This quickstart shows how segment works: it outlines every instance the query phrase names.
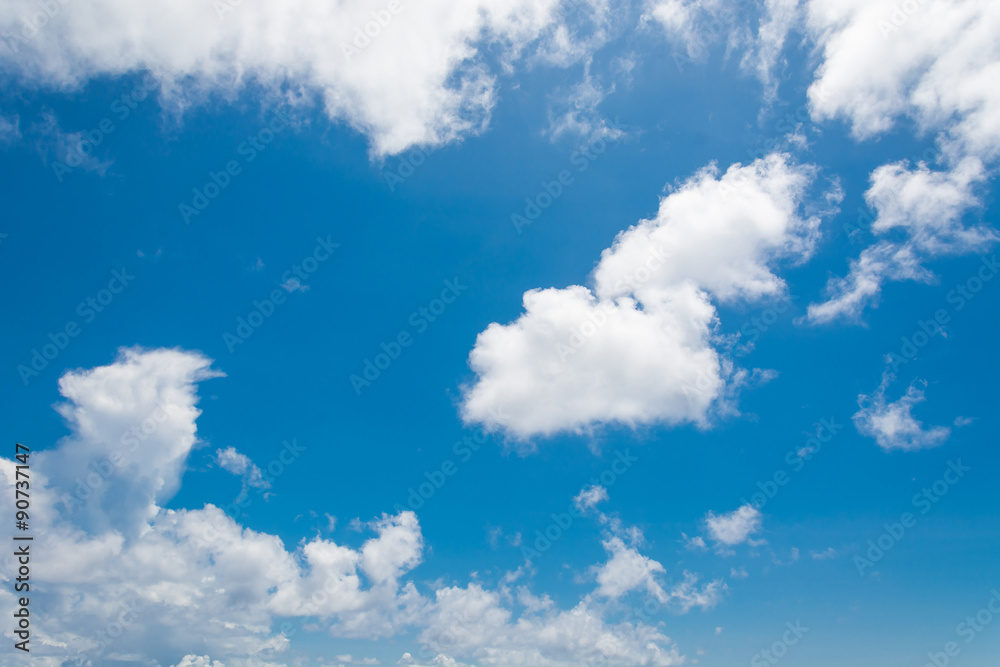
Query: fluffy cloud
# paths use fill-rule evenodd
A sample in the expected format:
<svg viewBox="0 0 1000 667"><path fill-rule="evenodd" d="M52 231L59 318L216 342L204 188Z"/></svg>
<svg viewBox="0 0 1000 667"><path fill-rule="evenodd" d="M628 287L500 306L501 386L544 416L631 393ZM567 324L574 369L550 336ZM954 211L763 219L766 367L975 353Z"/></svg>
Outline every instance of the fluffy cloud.
<svg viewBox="0 0 1000 667"><path fill-rule="evenodd" d="M809 319L817 324L840 318L857 319L867 305L877 302L883 284L890 280L929 280L934 276L923 265L937 256L977 251L998 238L994 229L982 226L965 227L963 216L981 203L974 189L988 178L984 165L994 162L1000 153L1000 91L990 82L1000 76L1000 48L995 37L1000 27L1000 4L986 0L911 0L907 2L855 0L833 3L811 0L807 7L807 30L824 55L809 91L811 115L817 120L841 117L850 123L854 137L867 140L891 129L904 117L913 121L921 133L935 133L941 150L937 165L890 163L874 170L866 199L878 214L871 231L882 238L851 262L849 276L831 280L827 287L828 301L810 306Z"/></svg>
<svg viewBox="0 0 1000 667"><path fill-rule="evenodd" d="M732 546L743 543L754 533L760 529L762 521L762 516L759 510L748 504L742 506L730 513L717 515L710 511L705 520L705 524L709 537L721 545Z"/></svg>
<svg viewBox="0 0 1000 667"><path fill-rule="evenodd" d="M1000 29L1000 6L990 0L876 0L846 0L839 2L808 0L806 25L824 55L809 93L814 119L843 118L850 122L854 135L864 140L891 129L900 117L908 116L924 131L944 130L948 142L958 154L992 158L1000 152L1000 91L993 83L1000 75L1000 45L995 38Z"/></svg>
<svg viewBox="0 0 1000 667"><path fill-rule="evenodd" d="M727 587L720 579L698 587L698 576L685 571L683 579L672 588L666 590L659 580L666 571L662 564L640 553L635 545L627 545L623 539L616 535L605 540L603 544L610 557L608 561L596 569L597 595L610 599L617 600L634 591L643 591L658 602L684 614L696 607L707 609L717 605Z"/></svg>
<svg viewBox="0 0 1000 667"><path fill-rule="evenodd" d="M895 401L889 402L886 398L886 390L894 378L890 373L885 373L879 388L870 396L861 394L858 398L860 409L852 418L859 432L866 436L874 438L879 446L886 451L897 450L910 451L934 447L943 443L950 436L950 428L941 426L926 428L912 415L912 408L925 400L924 393L916 384L911 384L904 395Z"/></svg>
<svg viewBox="0 0 1000 667"><path fill-rule="evenodd" d="M495 79L478 47L488 44L507 67L533 43L548 62L570 62L601 41L606 4L597 0L585 4L597 22L596 26L567 25L558 0L476 0L462 3L371 0L320 4L306 0L241 2L186 0L169 3L131 3L120 0L83 0L54 4L56 11L38 28L25 18L39 15L39 6L32 0L13 0L0 6L0 33L7 35L0 64L27 82L60 89L80 85L94 78L150 69L162 82L164 99L180 109L209 95L233 96L248 83L257 83L276 97L318 100L331 118L344 121L370 137L375 155L395 154L412 145L447 142L484 127L496 99Z"/></svg>
<svg viewBox="0 0 1000 667"><path fill-rule="evenodd" d="M834 278L827 285L828 301L809 305L808 318L815 323L823 323L840 318L858 319L869 304L877 304L883 284L889 280L912 280L930 282L935 275L924 265L935 256L960 254L983 250L999 238L995 230L983 225L966 226L962 220L968 210L981 205L974 188L985 180L985 171L979 158L971 157L963 160L949 171L933 171L923 162L912 168L904 162L882 165L872 173L870 187L864 197L877 216L871 227L873 234L886 238L863 250L859 258L851 262L849 275L844 278Z"/></svg>
<svg viewBox="0 0 1000 667"><path fill-rule="evenodd" d="M565 667L596 662L603 664L663 667L682 664L684 660L669 638L650 626L625 622L616 624L605 622L600 607L585 599L569 611L552 610L550 602L536 599L529 609L516 619L503 604L499 593L472 584L463 588L456 587L439 589L428 618L428 627L419 634L422 661L430 662L437 656L436 664L447 665L454 655L468 656L478 665L536 665L542 667Z"/></svg>
<svg viewBox="0 0 1000 667"><path fill-rule="evenodd" d="M523 297L525 313L508 325L493 323L478 337L469 362L477 377L464 391L462 414L466 422L478 422L522 438L565 431L583 431L595 425L616 422L631 425L657 423L706 425L713 410L724 410L727 397L745 378L745 373L732 368L714 347L717 318L713 302L747 302L783 294L785 282L771 271L778 261L805 262L818 239L819 216L802 211L807 189L815 175L814 167L794 165L786 154L772 154L747 165L736 164L721 174L715 165L704 168L661 200L657 215L622 232L602 255L593 275L594 288L575 286L528 291Z"/></svg>
<svg viewBox="0 0 1000 667"><path fill-rule="evenodd" d="M78 658L99 663L132 660L187 667L281 667L270 659L287 650L291 638L280 627L285 618L310 618L333 636L372 639L403 636L417 630L429 664L458 665L457 658L484 664L574 665L600 657L609 665L675 665L683 661L675 646L660 631L641 623L607 620L608 610L587 595L572 609L559 611L548 597L535 597L525 586L517 590L516 603L524 610L516 616L506 577L496 591L475 584L464 587L432 585L429 596L405 579L423 560L424 541L416 515L409 511L382 516L364 525L373 534L355 547L316 537L289 550L277 536L245 528L213 504L199 509L163 509L179 487L189 454L197 444L197 383L220 375L203 355L179 350L123 349L114 364L66 373L59 382L65 402L57 407L73 431L55 447L32 454L35 544L32 603L50 611L35 620L31 660L9 657L10 664L56 664ZM12 512L15 462L0 458L0 512ZM672 595L681 610L715 595L711 587L692 586L687 580ZM252 463L234 450L221 450L216 459L229 468L252 476ZM12 614L15 602L11 586L0 587L0 614ZM0 579L9 582L15 565L9 555L1 561Z"/></svg>

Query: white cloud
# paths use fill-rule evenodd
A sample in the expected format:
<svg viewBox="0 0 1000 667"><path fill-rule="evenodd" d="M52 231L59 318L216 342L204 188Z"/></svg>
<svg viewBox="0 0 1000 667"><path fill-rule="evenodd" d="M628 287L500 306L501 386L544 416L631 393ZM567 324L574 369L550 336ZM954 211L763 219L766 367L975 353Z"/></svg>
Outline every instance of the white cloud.
<svg viewBox="0 0 1000 667"><path fill-rule="evenodd" d="M560 611L549 609L526 613L515 619L510 611L503 606L500 596L475 584L463 588L455 587L438 589L428 617L428 627L417 637L430 656L444 654L441 659L447 659L449 654L466 656L477 665L536 665L542 667L567 667L599 661L607 665L663 667L682 664L684 660L671 640L653 627L625 622L612 624L605 621L599 608L586 599L570 610Z"/></svg>
<svg viewBox="0 0 1000 667"><path fill-rule="evenodd" d="M704 551L707 547L706 543L703 537L699 536L690 537L682 532L682 542L686 549L693 551Z"/></svg>
<svg viewBox="0 0 1000 667"><path fill-rule="evenodd" d="M984 226L966 227L961 220L968 210L981 205L974 189L988 177L984 166L1000 156L1000 91L993 83L1000 75L1000 46L994 36L1000 31L1000 5L989 0L916 0L907 4L886 0L848 0L836 3L808 0L807 30L823 54L809 93L811 115L817 121L839 117L848 121L856 139L870 139L895 127L903 117L915 122L919 134L937 134L940 171L923 164L889 163L874 170L866 197L879 214L871 230L883 238L894 232L902 239L879 240L852 262L848 277L832 279L827 287L828 301L810 306L808 318L816 324L840 318L857 319L868 304L877 303L883 284L889 280L929 280L934 276L922 265L940 255L973 252L998 239L994 229Z"/></svg>
<svg viewBox="0 0 1000 667"><path fill-rule="evenodd" d="M840 554L833 548L829 546L826 550L819 552L814 551L810 552L811 558L815 560L827 560L836 558Z"/></svg>
<svg viewBox="0 0 1000 667"><path fill-rule="evenodd" d="M587 595L572 609L559 610L549 598L518 588L519 615L514 615L509 586L524 570L505 577L495 592L476 584L463 587L432 584L429 597L419 592L414 582L404 580L423 560L424 542L417 516L408 510L361 524L374 533L356 548L315 537L289 550L277 536L245 528L212 504L199 509L163 509L178 488L189 455L197 443L197 383L220 375L203 355L179 350L123 349L114 364L67 373L59 380L66 402L58 407L73 432L54 448L34 453L32 486L37 550L32 575L40 589L31 602L51 611L35 620L31 661L11 656L10 665L59 664L68 659L127 660L190 667L282 667L268 659L287 650L291 640L276 628L278 618L308 617L333 636L400 641L412 631L433 651L424 663L457 666L459 659L482 665L527 664L566 667L601 657L614 666L680 664L683 658L666 635L642 623L607 620L608 609ZM719 595L717 583L701 586L688 574L667 596L678 609L709 605ZM15 462L0 458L0 512L12 512ZM223 450L218 460L245 475L252 465L234 451ZM8 585L0 586L0 613L13 614L14 594ZM0 558L0 579L9 583L14 565L10 557ZM118 626L111 644L106 629Z"/></svg>
<svg viewBox="0 0 1000 667"><path fill-rule="evenodd" d="M933 171L924 162L911 169L905 162L882 165L871 174L871 186L864 196L877 215L871 231L881 237L899 237L880 241L863 250L859 258L851 261L847 278L833 278L827 286L828 301L809 305L807 318L814 323L825 323L839 318L858 319L868 305L877 305L883 284L889 280L911 280L930 282L935 275L923 265L931 259L943 255L954 255L983 250L999 238L995 230L983 225L967 226L962 222L967 210L981 205L974 188L985 180L984 168L978 158L966 158L948 171Z"/></svg>
<svg viewBox="0 0 1000 667"><path fill-rule="evenodd" d="M875 439L878 445L886 451L899 450L910 451L934 447L943 443L950 434L950 428L942 426L927 428L912 415L912 408L925 400L924 392L914 384L910 385L905 394L896 401L890 402L886 400L886 390L894 378L891 373L885 372L879 387L873 395L859 395L858 400L860 409L853 418L856 427L861 434Z"/></svg>
<svg viewBox="0 0 1000 667"><path fill-rule="evenodd" d="M620 537L611 537L603 543L611 558L598 569L596 577L598 585L597 594L608 598L617 599L634 590L645 589L648 594L662 602L666 600L666 593L657 581L657 575L662 575L665 571L664 567L658 562L640 554L636 549L627 547Z"/></svg>
<svg viewBox="0 0 1000 667"><path fill-rule="evenodd" d="M595 80L590 71L591 64L589 59L584 68L583 80L574 86L570 92L558 91L549 109L549 122L548 133L553 140L567 134L580 136L589 141L595 141L600 138L615 140L622 138L626 132L620 128L614 126L601 116L598 107L608 94L614 90L606 90Z"/></svg>
<svg viewBox="0 0 1000 667"><path fill-rule="evenodd" d="M593 289L581 286L535 290L524 293L524 314L508 325L493 323L479 335L468 361L477 378L463 390L462 419L505 430L520 439L564 431L584 431L596 425L615 422L630 425L658 423L708 425L711 412L729 409L727 399L748 376L727 363L714 347L717 319L713 298L721 302L753 301L782 294L786 283L771 271L781 259L797 263L808 259L818 238L819 217L801 211L815 168L792 164L785 154L773 154L747 165L734 165L721 175L715 165L707 166L661 200L657 216L620 233L611 248L605 250L593 274Z"/></svg>
<svg viewBox="0 0 1000 667"><path fill-rule="evenodd" d="M600 502L608 500L609 496L605 487L596 484L589 487L582 489L578 495L574 497L573 502L579 510L584 511L594 507Z"/></svg>
<svg viewBox="0 0 1000 667"><path fill-rule="evenodd" d="M789 32L798 25L800 18L800 0L764 0L763 10L756 38L748 48L741 64L744 69L753 70L764 87L764 101L769 104L776 100L780 81L780 76L786 64L781 55Z"/></svg>
<svg viewBox="0 0 1000 667"><path fill-rule="evenodd" d="M643 19L656 21L666 33L668 38L682 46L689 59L696 60L704 59L710 46L724 38L729 37L735 20L734 5L730 0L653 0L647 3L648 7Z"/></svg>
<svg viewBox="0 0 1000 667"><path fill-rule="evenodd" d="M396 154L415 144L431 145L451 141L484 128L496 99L496 78L486 66L485 50L490 49L508 69L523 51L533 46L550 63L565 64L578 59L603 40L604 1L592 0L585 3L598 25L587 40L579 26L566 25L559 0L474 0L457 4L440 0L425 2L370 0L331 4L298 0L231 3L184 0L168 3L132 3L121 0L79 0L59 5L58 11L30 37L23 37L22 17L38 13L34 0L12 0L0 6L0 33L12 34L16 51L3 54L4 65L28 84L63 89L81 85L94 78L150 70L162 81L162 100L178 110L211 97L233 99L247 84L259 84L268 96L319 102L330 118L346 122L370 138L374 155Z"/></svg>
<svg viewBox="0 0 1000 667"><path fill-rule="evenodd" d="M187 655L174 667L226 667L225 664L218 661L214 661L208 656Z"/></svg>
<svg viewBox="0 0 1000 667"><path fill-rule="evenodd" d="M705 520L706 529L710 538L722 545L731 546L743 543L754 533L760 529L762 521L762 516L759 510L748 504L742 506L730 513L718 515L709 512Z"/></svg>
<svg viewBox="0 0 1000 667"><path fill-rule="evenodd" d="M912 11L903 11L902 4L893 0L846 0L839 2L808 0L807 23L810 33L824 55L809 93L813 119L843 118L849 121L855 136L864 140L891 129L901 116L910 117L923 131L945 131L947 141L958 154L994 158L1000 151L1000 91L994 83L1000 75L1000 45L995 38L1000 30L1000 5L990 0L919 0Z"/></svg>
<svg viewBox="0 0 1000 667"><path fill-rule="evenodd" d="M232 447L216 451L216 461L223 469L237 476L241 477L244 484L244 494L247 487L259 488L263 489L270 488L270 483L264 479L260 469L245 455Z"/></svg>

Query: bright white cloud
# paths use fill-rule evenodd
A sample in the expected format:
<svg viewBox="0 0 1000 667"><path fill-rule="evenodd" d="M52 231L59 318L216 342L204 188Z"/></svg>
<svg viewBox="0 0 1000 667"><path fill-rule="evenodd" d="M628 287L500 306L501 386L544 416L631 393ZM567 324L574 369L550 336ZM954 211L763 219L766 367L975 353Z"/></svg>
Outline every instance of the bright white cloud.
<svg viewBox="0 0 1000 667"><path fill-rule="evenodd" d="M579 58L602 40L605 3L598 0L583 3L598 24L589 28L565 24L559 0L475 0L463 3L360 0L353 2L319 3L302 0L229 3L186 0L168 3L132 3L121 0L78 0L58 4L56 13L39 29L26 28L22 17L37 15L39 7L33 0L12 0L0 6L0 32L9 35L2 65L30 84L59 88L79 86L94 78L150 70L162 81L163 100L178 109L210 97L233 97L250 82L258 84L276 98L304 101L316 99L332 119L344 121L370 137L375 155L395 154L415 144L440 144L484 128L496 99L495 75L489 71L479 47L489 46L507 66L532 45L550 62L565 64Z"/></svg>
<svg viewBox="0 0 1000 667"><path fill-rule="evenodd" d="M613 624L603 621L601 609L586 599L570 610L559 611L544 607L529 611L516 618L503 605L499 594L473 584L463 588L456 587L439 589L428 618L428 626L418 637L426 657L421 657L422 664L430 664L435 655L446 661L453 655L469 656L468 660L474 664L504 667L515 664L545 667L566 667L597 662L609 665L663 667L682 664L684 660L671 640L656 629L644 624L621 623ZM441 665L452 663L437 661Z"/></svg>
<svg viewBox="0 0 1000 667"><path fill-rule="evenodd" d="M657 581L657 575L662 575L666 569L658 562L640 554L636 549L626 546L620 537L612 537L604 542L604 546L610 555L610 559L598 569L596 577L598 585L597 594L608 598L617 599L634 590L645 589L649 595L661 601L665 601L666 593Z"/></svg>
<svg viewBox="0 0 1000 667"><path fill-rule="evenodd" d="M950 428L942 426L927 428L912 415L913 406L925 401L923 390L917 387L916 383L909 386L905 394L895 401L888 401L886 397L887 388L894 378L891 373L886 372L883 377L880 387L871 395L860 395L857 400L861 409L852 417L860 434L874 438L882 449L888 451L897 450L910 451L934 447L942 444L950 436Z"/></svg>
<svg viewBox="0 0 1000 667"><path fill-rule="evenodd" d="M824 54L809 92L814 119L843 118L849 121L856 138L869 138L888 130L904 115L914 120L924 131L943 131L956 154L993 158L1000 152L1000 90L994 83L1000 76L1000 43L995 39L1000 29L1000 5L990 0L916 0L904 4L895 0L845 0L838 2L808 0L807 29Z"/></svg>
<svg viewBox="0 0 1000 667"><path fill-rule="evenodd" d="M181 667L282 667L271 659L287 650L289 642L277 622L290 617L309 617L334 636L375 639L416 631L429 654L426 664L459 665L458 659L493 665L526 664L566 667L601 657L614 666L680 664L683 658L665 634L641 623L607 621L607 609L586 596L571 610L558 610L550 599L519 587L516 598L523 611L515 616L508 587L523 571L504 578L496 592L475 584L464 587L433 585L430 597L404 578L423 560L424 541L416 514L405 511L357 526L373 533L358 548L315 537L289 550L277 536L245 528L217 507L167 510L162 507L178 489L188 456L197 443L197 383L220 375L203 355L179 350L123 349L114 364L66 373L59 382L66 402L58 407L73 432L54 448L33 454L36 548L32 576L40 586L36 604L52 612L35 619L31 663L14 656L10 665L55 664L78 657L95 661L134 659ZM707 604L718 595L713 585L699 586L686 575L684 583L666 594L678 609ZM12 512L14 461L0 458L0 512ZM241 475L252 474L252 463L234 450L221 450L216 461ZM15 603L10 586L0 587L0 613L11 614ZM12 562L9 557L1 561L0 579L10 582ZM107 628L116 628L113 642L107 642Z"/></svg>
<svg viewBox="0 0 1000 667"><path fill-rule="evenodd" d="M867 305L877 303L883 283L890 280L928 280L934 276L922 265L940 255L973 252L998 239L992 227L964 225L965 212L981 204L974 189L988 177L984 166L1000 156L1000 89L992 83L1000 76L1000 46L995 37L1000 29L1000 5L990 0L915 0L905 3L888 0L847 0L836 3L808 0L806 29L823 54L808 96L813 119L843 118L849 122L856 139L870 139L893 128L903 117L914 121L920 133L935 133L941 150L938 170L923 164L889 163L874 170L866 199L879 214L871 230L882 238L852 261L848 277L830 280L827 301L809 307L809 320L820 323L840 318L857 319Z"/></svg>
<svg viewBox="0 0 1000 667"><path fill-rule="evenodd" d="M742 506L730 513L718 515L709 512L705 520L705 524L709 537L721 545L732 546L743 543L754 533L760 529L762 521L762 516L759 510L748 504Z"/></svg>
<svg viewBox="0 0 1000 667"><path fill-rule="evenodd" d="M779 261L803 262L811 255L819 234L819 217L802 211L807 189L815 175L814 167L794 165L786 154L773 154L747 165L733 165L722 175L714 165L704 168L661 200L657 216L620 233L611 248L605 249L593 275L594 289L581 286L535 290L524 293L524 314L508 325L493 323L479 335L469 361L478 378L464 390L463 419L502 429L521 439L564 431L584 431L596 425L616 422L631 425L657 423L706 425L713 410L725 410L727 398L746 376L730 366L713 345L717 319L713 298L721 302L751 301L782 294L786 283L771 271Z"/></svg>
<svg viewBox="0 0 1000 667"><path fill-rule="evenodd" d="M923 265L934 257L967 253L983 250L999 238L995 230L983 225L967 225L962 221L967 211L981 205L974 188L985 180L984 168L978 158L966 158L949 171L933 171L923 162L912 168L903 162L882 165L871 174L871 186L865 196L869 206L877 213L871 231L884 239L863 250L859 258L851 261L849 275L844 278L834 278L827 285L828 300L808 306L808 319L816 324L843 318L857 320L868 305L877 305L884 282L891 280L911 280L930 282L935 275Z"/></svg>

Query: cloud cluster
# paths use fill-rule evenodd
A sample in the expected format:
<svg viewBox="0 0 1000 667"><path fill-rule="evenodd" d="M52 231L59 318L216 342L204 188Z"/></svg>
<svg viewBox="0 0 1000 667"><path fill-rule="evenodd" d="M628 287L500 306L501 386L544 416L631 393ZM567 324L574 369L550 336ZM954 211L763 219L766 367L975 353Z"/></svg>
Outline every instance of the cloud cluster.
<svg viewBox="0 0 1000 667"><path fill-rule="evenodd" d="M584 431L598 424L694 423L703 427L745 377L721 356L715 346L716 309L713 302L746 303L782 294L786 283L772 271L778 261L803 262L811 256L819 235L820 216L806 212L807 191L815 176L815 167L794 164L787 155L774 153L747 165L735 164L723 173L714 165L706 167L662 198L657 215L620 233L612 246L604 251L593 273L593 289L578 285L529 291L523 295L524 313L511 324L493 323L479 335L468 361L477 378L463 392L462 415L465 421L502 429L519 439L563 431Z"/></svg>
<svg viewBox="0 0 1000 667"><path fill-rule="evenodd" d="M807 31L822 51L822 60L809 91L811 116L818 121L837 117L847 121L855 138L865 141L894 128L904 117L913 123L919 133L937 135L937 164L894 162L874 169L866 199L877 215L871 231L880 238L851 262L849 276L829 281L826 301L810 306L808 318L817 324L839 319L858 319L868 305L877 304L883 283L892 280L929 281L934 276L924 265L935 257L980 251L999 238L994 228L966 223L967 213L981 204L976 188L987 181L989 165L1000 155L1000 92L991 82L1000 76L1000 48L995 37L1000 27L1000 6L988 0L912 0L905 2L853 0L835 3L812 0L807 5Z"/></svg>
<svg viewBox="0 0 1000 667"><path fill-rule="evenodd" d="M364 526L372 535L354 547L315 537L290 550L277 536L245 528L213 504L199 509L164 509L164 505L178 490L190 451L197 445L197 383L220 375L203 355L179 350L123 349L114 364L66 373L59 382L65 402L58 407L73 432L53 448L33 453L33 527L36 533L32 603L48 611L34 620L32 659L58 664L69 658L96 661L137 660L168 665L227 667L277 667L292 635L283 619L311 618L334 636L370 639L416 635L424 653L453 665L465 658L480 664L534 664L566 667L599 658L609 665L676 665L683 660L675 645L658 630L641 623L611 620L599 597L618 592L610 583L626 552L613 552L596 591L569 610L560 610L546 597L535 597L526 586L510 592L508 576L495 591L476 583L463 586L435 583L426 594L407 578L424 558L425 543L416 514L409 511L378 517ZM715 589L696 586L689 576L673 596L682 610L714 601ZM234 449L222 449L216 458L220 465L253 481L255 464ZM12 511L15 462L0 458L0 511ZM0 589L0 613L12 614L15 601L11 586ZM593 488L577 500L592 505L603 498ZM10 580L14 563L6 557L0 578ZM10 664L29 664L14 656Z"/></svg>

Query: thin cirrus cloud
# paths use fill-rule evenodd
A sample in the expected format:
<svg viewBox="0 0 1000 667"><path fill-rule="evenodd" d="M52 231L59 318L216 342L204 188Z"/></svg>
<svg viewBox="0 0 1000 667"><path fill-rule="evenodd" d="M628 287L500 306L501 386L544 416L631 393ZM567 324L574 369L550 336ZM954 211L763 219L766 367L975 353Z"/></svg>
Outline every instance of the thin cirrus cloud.
<svg viewBox="0 0 1000 667"><path fill-rule="evenodd" d="M523 294L524 313L510 324L493 323L478 336L468 362L477 377L465 387L461 409L463 419L525 439L566 431L581 432L602 424L619 423L631 426L656 423L708 425L714 412L730 410L729 397L749 379L747 371L735 368L715 349L716 303L749 303L784 293L785 283L772 269L780 260L798 264L809 259L818 240L822 212L808 204L808 191L817 174L815 166L795 164L788 155L775 153L746 165L735 164L723 173L714 165L704 168L662 198L657 215L622 232L603 254L593 274L593 288L578 286L533 290ZM829 200L840 201L838 188L827 193Z"/></svg>
<svg viewBox="0 0 1000 667"><path fill-rule="evenodd" d="M490 45L507 67L532 48L542 62L567 65L603 42L607 6L598 0L587 1L582 23L570 25L559 0L478 0L460 3L398 1L390 13L384 0L362 0L350 3L274 2L213 3L190 0L168 3L131 3L120 0L82 0L60 4L40 28L23 19L39 12L33 0L13 0L0 6L0 32L8 36L0 65L29 84L62 89L81 86L91 79L149 70L161 81L161 98L179 110L210 95L232 97L252 81L273 98L317 100L330 118L346 122L370 138L372 154L382 156L398 153L414 145L433 145L455 140L485 128L496 99L496 80L479 48Z"/></svg>
<svg viewBox="0 0 1000 667"><path fill-rule="evenodd" d="M169 665L249 665L279 667L290 638L275 628L275 618L319 618L332 636L368 639L413 637L437 664L456 664L459 659L500 666L530 655L532 663L566 667L601 658L608 666L641 664L661 667L682 664L684 656L657 627L613 618L596 597L616 589L605 581L570 609L558 609L547 596L535 596L525 584L516 589L523 612L512 611L506 582L495 591L478 582L462 586L433 585L426 594L409 578L425 557L425 543L417 516L410 511L378 517L363 526L372 534L356 548L315 536L289 551L278 536L246 528L211 503L200 509L164 509L163 505L178 492L190 453L197 444L198 384L221 375L202 354L180 350L130 348L107 366L65 373L58 384L65 401L58 408L73 432L52 449L36 452L33 485L37 552L33 578L39 585L37 605L60 611L38 619L32 659L56 661L95 657L98 633L113 621L131 624L115 641L114 655L132 656ZM715 603L719 586L698 587L692 574L679 587L664 593L680 611ZM0 458L0 511L13 511L14 461ZM216 457L221 466L253 478L254 463L237 451L224 449ZM0 588L0 611L10 615L17 604L11 587ZM0 578L11 578L11 558L3 559ZM611 549L609 572L624 561ZM597 502L601 493L592 491L586 502ZM10 664L32 664L18 656ZM467 631L455 634L456 622Z"/></svg>

